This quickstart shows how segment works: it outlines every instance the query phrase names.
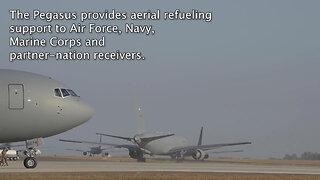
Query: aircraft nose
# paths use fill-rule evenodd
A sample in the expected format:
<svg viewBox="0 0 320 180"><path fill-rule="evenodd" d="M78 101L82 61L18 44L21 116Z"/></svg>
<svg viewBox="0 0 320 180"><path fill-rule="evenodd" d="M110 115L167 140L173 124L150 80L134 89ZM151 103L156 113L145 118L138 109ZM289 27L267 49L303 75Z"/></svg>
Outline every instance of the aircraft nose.
<svg viewBox="0 0 320 180"><path fill-rule="evenodd" d="M63 117L65 123L69 125L68 126L69 128L73 128L86 122L91 119L94 113L94 109L85 101L77 97L78 98L74 98L64 99L64 104L62 104L61 109L61 117Z"/></svg>
<svg viewBox="0 0 320 180"><path fill-rule="evenodd" d="M90 105L84 101L82 101L80 105L80 107L79 114L81 123L83 123L91 119L94 113L94 111L92 107Z"/></svg>
<svg viewBox="0 0 320 180"><path fill-rule="evenodd" d="M69 119L72 124L73 127L84 123L91 119L94 113L94 111L93 109L88 103L81 99L77 99L79 100L74 101L69 105L71 106L69 110L70 111L64 111L66 116L64 117L68 119Z"/></svg>

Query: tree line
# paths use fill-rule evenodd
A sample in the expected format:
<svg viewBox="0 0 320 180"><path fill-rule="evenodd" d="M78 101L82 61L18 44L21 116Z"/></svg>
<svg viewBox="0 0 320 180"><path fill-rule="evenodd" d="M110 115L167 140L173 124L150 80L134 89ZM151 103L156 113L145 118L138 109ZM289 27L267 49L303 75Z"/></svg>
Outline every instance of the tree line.
<svg viewBox="0 0 320 180"><path fill-rule="evenodd" d="M300 157L296 154L286 154L283 159L290 160L320 160L320 153L314 152L305 152L301 154Z"/></svg>

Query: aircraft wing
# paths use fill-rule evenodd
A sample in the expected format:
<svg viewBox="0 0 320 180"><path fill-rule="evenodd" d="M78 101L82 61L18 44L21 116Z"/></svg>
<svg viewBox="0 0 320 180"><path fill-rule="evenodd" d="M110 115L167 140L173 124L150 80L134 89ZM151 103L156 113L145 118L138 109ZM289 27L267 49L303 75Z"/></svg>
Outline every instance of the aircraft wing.
<svg viewBox="0 0 320 180"><path fill-rule="evenodd" d="M227 153L232 153L241 152L245 152L242 150L236 150L232 151L219 151L209 152L213 154Z"/></svg>
<svg viewBox="0 0 320 180"><path fill-rule="evenodd" d="M143 146L143 145L155 140L171 136L175 135L173 134L169 134L156 136L144 137L139 138L139 139L127 137L118 136L106 134L100 133L96 133L97 135L101 135L111 137L117 138L129 141L135 143L139 144Z"/></svg>
<svg viewBox="0 0 320 180"><path fill-rule="evenodd" d="M114 148L125 148L129 150L139 150L141 149L137 146L132 144L115 144L98 142L86 141L69 140L65 139L59 139L59 141L65 142L76 143L80 143L94 145L106 146L110 146ZM106 150L105 148L104 150Z"/></svg>
<svg viewBox="0 0 320 180"><path fill-rule="evenodd" d="M76 151L81 152L85 152L85 151L78 149L67 149L65 150Z"/></svg>
<svg viewBox="0 0 320 180"><path fill-rule="evenodd" d="M132 138L128 137L118 136L106 134L100 133L96 133L97 135L101 135L111 137L117 138L129 141L132 141Z"/></svg>
<svg viewBox="0 0 320 180"><path fill-rule="evenodd" d="M77 143L81 143L85 144L98 145L112 146L116 146L119 144L114 144L104 143L89 141L84 141L70 140L64 139L60 139L58 140L64 142Z"/></svg>
<svg viewBox="0 0 320 180"><path fill-rule="evenodd" d="M124 148L130 150L137 151L141 150L137 145L129 144L122 144L120 145L114 146L114 148Z"/></svg>
<svg viewBox="0 0 320 180"><path fill-rule="evenodd" d="M19 144L5 143L6 144L1 144L0 147L0 149L6 148L10 148L9 149L13 147L24 147L27 145L23 144Z"/></svg>
<svg viewBox="0 0 320 180"><path fill-rule="evenodd" d="M235 143L230 143L214 144L206 145L202 145L196 146L198 145L192 146L188 146L176 148L171 149L169 152L170 153L175 153L183 151L194 151L198 149L200 149L204 151L210 150L222 147L231 146L242 145L249 144L253 144L250 142L239 142Z"/></svg>
<svg viewBox="0 0 320 180"><path fill-rule="evenodd" d="M167 135L153 136L149 137L145 137L141 138L141 142L142 140L145 144L146 143L159 139L171 136L175 135L173 134L165 134Z"/></svg>

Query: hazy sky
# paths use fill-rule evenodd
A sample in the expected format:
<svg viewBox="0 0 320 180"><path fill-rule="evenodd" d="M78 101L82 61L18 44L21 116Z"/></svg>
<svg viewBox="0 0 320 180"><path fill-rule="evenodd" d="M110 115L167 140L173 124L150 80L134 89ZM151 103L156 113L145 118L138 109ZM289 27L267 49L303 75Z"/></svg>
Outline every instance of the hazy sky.
<svg viewBox="0 0 320 180"><path fill-rule="evenodd" d="M87 147L58 142L58 138L69 138L98 141L95 132L100 132L126 136L133 136L136 132L135 95L139 97L148 131L172 132L187 138L190 144L195 144L199 135L200 127L204 126L204 143L216 143L246 141L253 141L252 145L225 149L244 149L243 153L228 154L228 156L257 158L282 157L287 153L320 152L319 136L320 118L320 79L320 22L320 1L314 0L300 1L296 0L240 1L134 1L38 1L9 1L1 4L1 27L0 68L16 69L33 72L49 76L66 84L71 87L94 107L95 115L90 121L65 133L45 139L45 146L52 147L41 151L47 154L60 153L70 153L63 149L72 147ZM9 52L18 50L8 46L9 38L8 27L12 23L8 10L18 8L25 12L37 9L44 11L101 11L114 9L127 12L159 9L163 11L173 11L177 9L188 11L194 9L213 12L213 20L210 24L202 21L148 21L136 23L153 25L156 31L155 36L135 35L114 35L106 34L107 44L105 48L99 48L99 51L113 51L117 49L125 51L141 51L146 58L145 62L93 62L62 62L51 59L46 62L9 62ZM102 138L104 142L123 143L120 139ZM78 50L94 51L94 48L78 48ZM23 51L36 51L36 48L24 48Z"/></svg>

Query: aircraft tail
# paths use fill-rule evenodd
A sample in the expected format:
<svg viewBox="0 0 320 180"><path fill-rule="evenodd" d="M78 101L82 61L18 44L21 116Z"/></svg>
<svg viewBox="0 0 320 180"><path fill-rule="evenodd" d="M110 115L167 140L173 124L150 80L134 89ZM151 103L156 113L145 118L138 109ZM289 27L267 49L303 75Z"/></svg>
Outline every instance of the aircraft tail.
<svg viewBox="0 0 320 180"><path fill-rule="evenodd" d="M201 146L202 144L202 139L203 131L203 127L201 127L200 135L198 141L198 146Z"/></svg>
<svg viewBox="0 0 320 180"><path fill-rule="evenodd" d="M137 97L136 99L136 114L137 118L136 116L137 120L137 134L142 134L146 132L144 119L143 119L141 111L141 107L139 103Z"/></svg>

